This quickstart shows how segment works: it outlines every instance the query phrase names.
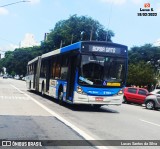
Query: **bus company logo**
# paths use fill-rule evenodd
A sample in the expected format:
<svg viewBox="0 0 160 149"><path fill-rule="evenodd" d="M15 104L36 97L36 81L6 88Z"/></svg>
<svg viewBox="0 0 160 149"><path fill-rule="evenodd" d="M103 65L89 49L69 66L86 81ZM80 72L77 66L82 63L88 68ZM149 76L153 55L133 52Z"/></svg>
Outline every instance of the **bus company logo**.
<svg viewBox="0 0 160 149"><path fill-rule="evenodd" d="M2 141L2 146L12 146L12 145L11 141Z"/></svg>
<svg viewBox="0 0 160 149"><path fill-rule="evenodd" d="M154 12L154 8L150 6L152 5L149 3L144 3L144 7L142 8L140 8L140 12L136 14L138 15L136 16L157 16L157 13Z"/></svg>

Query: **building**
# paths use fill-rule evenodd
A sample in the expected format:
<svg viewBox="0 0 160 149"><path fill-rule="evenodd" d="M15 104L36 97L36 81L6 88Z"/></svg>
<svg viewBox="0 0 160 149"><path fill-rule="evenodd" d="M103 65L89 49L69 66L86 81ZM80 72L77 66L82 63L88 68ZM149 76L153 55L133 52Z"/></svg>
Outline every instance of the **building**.
<svg viewBox="0 0 160 149"><path fill-rule="evenodd" d="M25 35L25 36L24 40L21 41L19 47L22 48L31 47L35 46L39 46L41 44L37 42L36 42L33 34L29 33L28 33L26 34Z"/></svg>

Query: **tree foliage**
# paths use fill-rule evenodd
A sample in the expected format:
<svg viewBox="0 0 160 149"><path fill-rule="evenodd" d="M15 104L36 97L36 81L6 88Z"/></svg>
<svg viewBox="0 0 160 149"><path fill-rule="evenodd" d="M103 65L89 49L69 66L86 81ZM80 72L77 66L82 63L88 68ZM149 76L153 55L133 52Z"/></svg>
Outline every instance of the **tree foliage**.
<svg viewBox="0 0 160 149"><path fill-rule="evenodd" d="M1 69L2 67L6 67L7 69L7 73L12 74L10 75L14 75L16 74L25 76L26 72L26 68L28 61L32 59L36 56L41 55L42 53L40 49L40 47L33 47L29 48L20 48L16 49L13 51L9 51L5 53L5 58L1 59L0 62L1 66L0 64Z"/></svg>
<svg viewBox="0 0 160 149"><path fill-rule="evenodd" d="M66 20L62 20L56 23L55 27L54 28L48 35L47 45L52 45L48 48L52 48L56 49L62 46L64 46L77 42L81 40L89 40L108 41L112 41L111 39L114 35L113 31L109 30L109 31L104 29L104 27L97 21L91 18L92 17L82 16L78 17L77 15L72 15L74 16L70 16L70 18Z"/></svg>
<svg viewBox="0 0 160 149"><path fill-rule="evenodd" d="M129 51L129 60L128 75L127 84L130 85L140 85L140 86L152 84L156 84L156 78L159 78L159 73L157 73L157 71L160 66L158 59L159 61L160 59L160 47L155 47L150 44L145 44L144 46L136 47L136 46L131 48Z"/></svg>
<svg viewBox="0 0 160 149"><path fill-rule="evenodd" d="M160 48L152 46L151 44L145 44L144 46L136 47L132 47L130 51L129 49L129 63L134 63L134 64L139 62L142 61L148 62L149 61L153 63L153 62L156 63L158 59L159 61L160 57Z"/></svg>
<svg viewBox="0 0 160 149"><path fill-rule="evenodd" d="M155 80L156 82L155 77L153 67L152 65L147 63L143 61L141 61L137 63L130 63L128 69L128 74L127 85L128 85L145 86L149 84L155 84Z"/></svg>

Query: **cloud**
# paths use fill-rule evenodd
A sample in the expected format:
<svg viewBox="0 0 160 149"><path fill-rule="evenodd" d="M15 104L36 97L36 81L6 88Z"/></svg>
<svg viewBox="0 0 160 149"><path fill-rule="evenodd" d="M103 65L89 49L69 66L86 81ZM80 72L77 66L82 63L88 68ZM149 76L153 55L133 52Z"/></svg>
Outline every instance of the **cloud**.
<svg viewBox="0 0 160 149"><path fill-rule="evenodd" d="M108 3L112 3L118 5L124 4L126 1L127 0L100 0L101 2Z"/></svg>
<svg viewBox="0 0 160 149"><path fill-rule="evenodd" d="M0 15L8 15L9 13L9 11L5 8L1 7L0 10Z"/></svg>
<svg viewBox="0 0 160 149"><path fill-rule="evenodd" d="M155 46L160 46L160 38L156 40L153 44Z"/></svg>
<svg viewBox="0 0 160 149"><path fill-rule="evenodd" d="M13 51L17 48L19 48L19 46L14 44L7 44L9 45L1 46L0 49L1 58L4 58L5 52L9 51Z"/></svg>
<svg viewBox="0 0 160 149"><path fill-rule="evenodd" d="M1 46L0 51L1 52L12 51L19 47L18 45L12 44L7 44L9 45Z"/></svg>

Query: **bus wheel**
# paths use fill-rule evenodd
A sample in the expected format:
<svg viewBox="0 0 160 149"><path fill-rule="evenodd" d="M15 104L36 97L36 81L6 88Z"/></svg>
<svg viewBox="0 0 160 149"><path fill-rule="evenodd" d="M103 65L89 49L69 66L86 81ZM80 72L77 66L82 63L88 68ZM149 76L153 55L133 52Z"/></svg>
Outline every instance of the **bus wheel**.
<svg viewBox="0 0 160 149"><path fill-rule="evenodd" d="M93 104L93 108L96 109L100 109L100 108L102 105L97 104Z"/></svg>
<svg viewBox="0 0 160 149"><path fill-rule="evenodd" d="M60 105L63 105L63 92L61 90L58 95L58 101Z"/></svg>

